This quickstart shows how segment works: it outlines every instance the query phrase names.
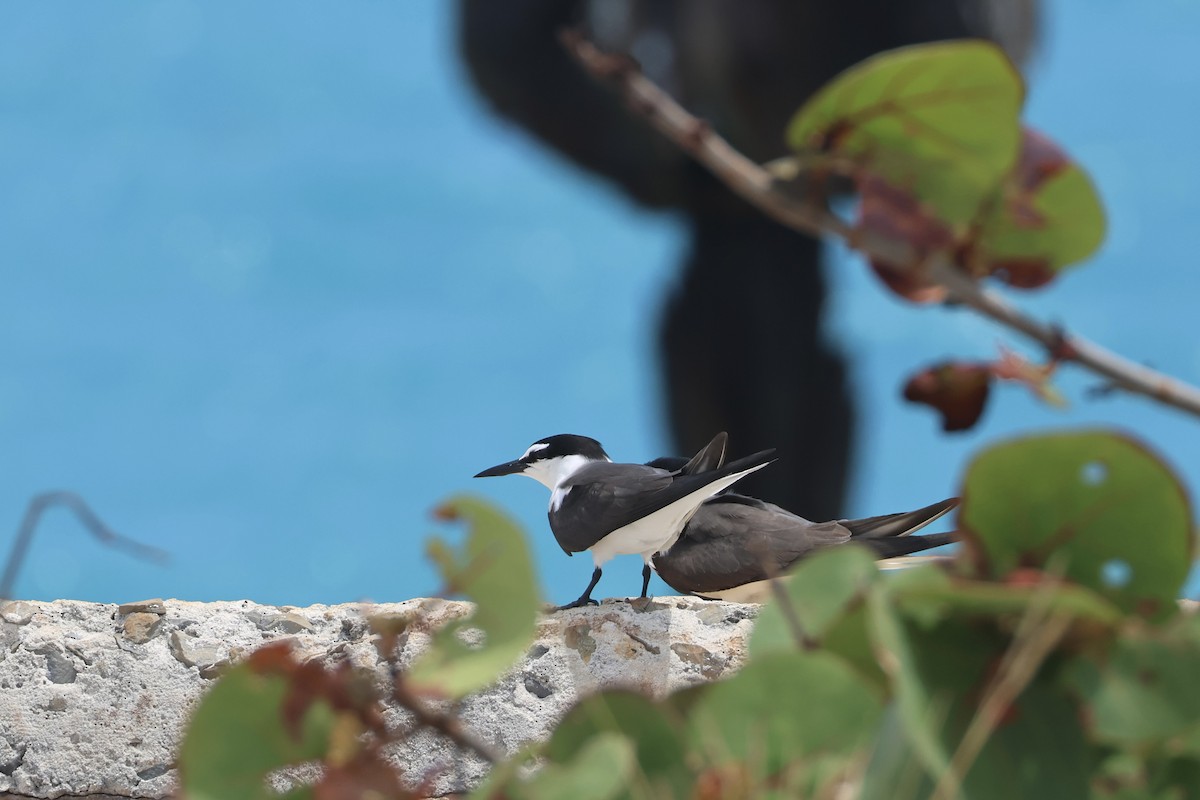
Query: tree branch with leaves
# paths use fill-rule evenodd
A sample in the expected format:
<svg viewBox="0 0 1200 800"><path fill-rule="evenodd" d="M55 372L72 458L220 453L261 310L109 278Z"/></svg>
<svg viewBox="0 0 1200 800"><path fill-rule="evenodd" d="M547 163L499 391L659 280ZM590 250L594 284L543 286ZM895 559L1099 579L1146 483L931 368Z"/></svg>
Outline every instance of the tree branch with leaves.
<svg viewBox="0 0 1200 800"><path fill-rule="evenodd" d="M863 255L890 290L913 302L964 306L1039 344L1048 356L1045 365L1028 364L1010 351L994 364L941 364L916 375L904 391L908 399L937 407L948 430L970 427L978 419L996 378L1028 383L1043 397L1055 396L1047 382L1059 363L1074 363L1104 378L1109 385L1200 416L1200 388L1136 363L1060 326L1035 319L981 284L988 278L1022 290L1046 285L1094 253L1104 239L1105 221L1102 205L1086 173L1051 140L1019 123L1025 88L1017 70L999 48L983 41L960 41L906 48L876 56L846 71L812 98L793 118L785 138L797 155L762 166L750 160L641 73L630 56L603 52L575 30L562 33L563 44L590 75L619 91L631 109L700 162L729 188L783 225L817 236L835 236ZM857 219L845 220L829 207L834 190L849 181L860 200Z"/></svg>

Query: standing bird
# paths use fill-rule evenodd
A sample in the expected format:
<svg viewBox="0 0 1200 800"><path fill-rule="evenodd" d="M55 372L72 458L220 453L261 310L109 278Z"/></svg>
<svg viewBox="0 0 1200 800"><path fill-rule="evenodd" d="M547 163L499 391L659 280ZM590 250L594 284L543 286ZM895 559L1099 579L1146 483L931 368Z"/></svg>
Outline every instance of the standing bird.
<svg viewBox="0 0 1200 800"><path fill-rule="evenodd" d="M957 506L959 498L950 498L910 512L859 519L814 523L766 501L730 492L711 497L691 518L677 542L668 550L656 555L651 563L661 578L675 590L707 598L739 602L764 602L770 594L769 578L789 572L798 562L819 549L854 542L866 545L881 559L905 556L955 541L959 536L954 532L908 537L913 533L941 517ZM648 465L686 472L698 459L659 458ZM643 580L643 597L649 577L648 567ZM711 461L698 466L712 468L715 463Z"/></svg>
<svg viewBox="0 0 1200 800"><path fill-rule="evenodd" d="M773 450L763 451L715 469L699 469L699 461L709 462L706 453L719 442L722 458L724 450L723 434L697 455L692 471L670 471L646 465L613 463L599 442L588 437L562 433L534 442L520 458L483 470L474 477L522 474L537 480L551 490L548 514L550 526L560 546L568 555L591 550L595 568L588 587L577 600L559 608L571 608L596 603L590 596L602 574L602 565L615 555L640 554L647 566L656 552L669 549L704 501L772 461Z"/></svg>

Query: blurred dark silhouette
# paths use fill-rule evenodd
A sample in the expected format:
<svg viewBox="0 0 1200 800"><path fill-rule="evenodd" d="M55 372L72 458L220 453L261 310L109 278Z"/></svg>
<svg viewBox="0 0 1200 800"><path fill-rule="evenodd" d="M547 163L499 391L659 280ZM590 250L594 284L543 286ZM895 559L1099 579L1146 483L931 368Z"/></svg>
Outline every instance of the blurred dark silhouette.
<svg viewBox="0 0 1200 800"><path fill-rule="evenodd" d="M1022 63L1037 35L1037 0L506 0L460 0L460 48L474 82L492 107L586 169L609 178L644 206L683 211L692 233L679 284L666 306L660 336L669 422L679 454L695 452L718 431L728 430L736 454L777 447L780 461L745 481L744 490L814 519L836 519L843 511L854 433L854 409L843 355L823 337L822 311L826 293L819 242L779 226L741 201L624 107L618 97L586 76L559 45L558 30L580 26L601 48L633 54L647 74L750 157L762 162L787 154L783 140L786 122L812 92L845 68L881 50L918 42L978 36L997 41Z"/></svg>

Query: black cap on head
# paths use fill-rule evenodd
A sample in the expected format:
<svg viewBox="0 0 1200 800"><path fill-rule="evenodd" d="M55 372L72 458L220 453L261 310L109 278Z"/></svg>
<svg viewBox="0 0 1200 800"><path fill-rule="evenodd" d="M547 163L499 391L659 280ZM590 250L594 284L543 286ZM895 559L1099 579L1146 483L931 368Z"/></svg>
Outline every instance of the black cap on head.
<svg viewBox="0 0 1200 800"><path fill-rule="evenodd" d="M599 460L609 458L599 441L589 437L572 434L559 434L539 440L533 444L521 460L528 462L571 455L581 455L587 458Z"/></svg>
<svg viewBox="0 0 1200 800"><path fill-rule="evenodd" d="M529 465L549 459L575 455L580 455L592 460L610 460L599 442L589 437L570 434L560 434L542 439L532 444L521 457L515 460L494 466L475 475L475 477L489 477L523 473Z"/></svg>

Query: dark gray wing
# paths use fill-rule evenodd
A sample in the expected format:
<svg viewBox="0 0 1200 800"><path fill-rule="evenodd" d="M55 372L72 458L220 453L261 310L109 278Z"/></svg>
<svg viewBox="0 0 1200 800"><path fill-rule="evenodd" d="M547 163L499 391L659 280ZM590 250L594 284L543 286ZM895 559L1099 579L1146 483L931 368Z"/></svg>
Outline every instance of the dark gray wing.
<svg viewBox="0 0 1200 800"><path fill-rule="evenodd" d="M812 523L769 503L739 495L730 494L719 496L705 503L690 520L683 535L669 551L654 557L655 568L664 581L678 591L700 593L713 592L744 585L786 572L798 561L816 549L845 543L851 539L850 531L836 522Z"/></svg>
<svg viewBox="0 0 1200 800"><path fill-rule="evenodd" d="M559 487L566 492L558 509L552 509L549 514L551 528L560 546L568 553L586 551L610 533L681 499L724 477L768 463L774 451L768 450L731 462L718 469L691 475L684 475L642 465L595 462L581 468Z"/></svg>
<svg viewBox="0 0 1200 800"><path fill-rule="evenodd" d="M842 520L841 524L848 528L856 539L878 539L909 535L946 514L959 505L959 498L950 498L914 511L853 520Z"/></svg>
<svg viewBox="0 0 1200 800"><path fill-rule="evenodd" d="M549 517L552 530L559 544L568 554L587 550L608 534L642 515L640 511L652 499L665 493L673 482L672 472L640 465L596 462L583 467L561 485L567 492L559 508L550 512Z"/></svg>

